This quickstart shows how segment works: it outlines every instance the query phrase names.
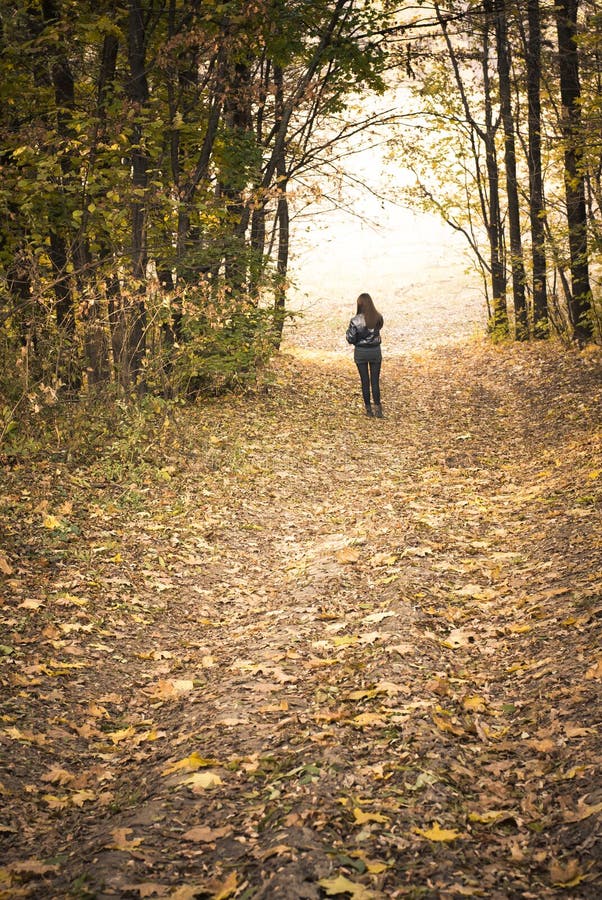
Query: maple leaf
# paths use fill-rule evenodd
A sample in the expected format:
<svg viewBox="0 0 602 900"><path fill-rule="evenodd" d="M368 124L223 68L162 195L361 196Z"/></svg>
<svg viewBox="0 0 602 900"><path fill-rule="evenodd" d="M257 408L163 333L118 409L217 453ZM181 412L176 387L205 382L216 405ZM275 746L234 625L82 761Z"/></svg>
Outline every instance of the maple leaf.
<svg viewBox="0 0 602 900"><path fill-rule="evenodd" d="M232 872L221 885L219 885L212 896L212 900L226 900L236 892L238 884L238 877L236 872Z"/></svg>
<svg viewBox="0 0 602 900"><path fill-rule="evenodd" d="M203 757L195 751L189 756L169 765L160 773L165 776L180 771L185 771L194 772L201 768L213 767L219 764L216 759Z"/></svg>
<svg viewBox="0 0 602 900"><path fill-rule="evenodd" d="M106 735L115 745L135 736L136 732L135 728L133 726L129 726L129 727L115 731L111 732L107 732Z"/></svg>
<svg viewBox="0 0 602 900"><path fill-rule="evenodd" d="M197 826L188 830L182 835L183 839L193 842L204 843L212 843L221 838L232 834L232 827L226 826L216 828L212 828L205 826Z"/></svg>
<svg viewBox="0 0 602 900"><path fill-rule="evenodd" d="M76 777L60 766L55 765L47 772L41 776L41 780L47 783L65 785L72 781Z"/></svg>
<svg viewBox="0 0 602 900"><path fill-rule="evenodd" d="M361 559L362 553L358 548L350 547L346 547L336 551L335 555L337 560L341 564L352 564L356 563Z"/></svg>
<svg viewBox="0 0 602 900"><path fill-rule="evenodd" d="M386 823L390 821L387 817L379 813L373 813L365 812L357 806L353 811L355 822L358 824L364 824L369 822Z"/></svg>
<svg viewBox="0 0 602 900"><path fill-rule="evenodd" d="M317 882L325 891L328 896L334 896L342 894L349 894L355 900L370 900L375 895L363 885L353 882L344 876L340 875L333 878L323 878Z"/></svg>
<svg viewBox="0 0 602 900"><path fill-rule="evenodd" d="M209 770L207 771L195 773L182 781L181 783L191 788L195 793L216 787L222 784L222 780L218 774Z"/></svg>
<svg viewBox="0 0 602 900"><path fill-rule="evenodd" d="M430 829L413 828L413 832L433 842L450 842L462 837L462 833L449 829L442 829L436 821Z"/></svg>
<svg viewBox="0 0 602 900"><path fill-rule="evenodd" d="M31 875L42 876L51 874L58 871L58 865L45 863L37 859L26 859L28 860L17 861L9 864L5 869L12 873L21 875Z"/></svg>
<svg viewBox="0 0 602 900"><path fill-rule="evenodd" d="M353 724L361 728L370 727L381 727L386 725L386 719L382 716L374 713L364 712L354 717Z"/></svg>
<svg viewBox="0 0 602 900"><path fill-rule="evenodd" d="M133 829L125 827L112 829L111 834L113 841L105 846L109 849L115 849L121 851L128 851L138 848L143 842L144 838L135 838L129 841L128 836L133 833Z"/></svg>
<svg viewBox="0 0 602 900"><path fill-rule="evenodd" d="M194 686L194 681L187 679L176 679L172 680L166 679L161 679L157 682L148 688L151 699L164 700L174 700L193 690Z"/></svg>
<svg viewBox="0 0 602 900"><path fill-rule="evenodd" d="M588 680L598 679L602 679L602 656L585 672L585 678Z"/></svg>
<svg viewBox="0 0 602 900"><path fill-rule="evenodd" d="M565 888L577 886L585 877L580 868L579 861L575 858L563 863L553 861L550 865L550 878L554 886Z"/></svg>

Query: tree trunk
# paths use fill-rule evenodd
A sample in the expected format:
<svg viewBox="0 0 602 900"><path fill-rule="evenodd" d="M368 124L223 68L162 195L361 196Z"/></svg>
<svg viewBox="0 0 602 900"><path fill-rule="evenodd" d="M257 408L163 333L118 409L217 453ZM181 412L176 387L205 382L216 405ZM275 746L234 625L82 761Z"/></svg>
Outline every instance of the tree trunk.
<svg viewBox="0 0 602 900"><path fill-rule="evenodd" d="M146 224L146 199L144 195L148 184L148 157L143 145L143 127L139 119L149 99L148 85L146 75L146 39L141 0L129 0L128 40L128 55L130 71L128 82L128 95L137 113L134 121L130 156L131 162L133 195L130 208L131 216L131 258L134 289L138 296L130 301L126 335L128 379L144 388L142 376L146 345L146 306L145 301L147 257Z"/></svg>
<svg viewBox="0 0 602 900"><path fill-rule="evenodd" d="M528 37L526 57L527 66L528 128L529 205L532 251L533 336L539 339L547 337L549 332L547 297L547 273L545 243L545 215L541 150L541 25L539 0L527 0L528 26Z"/></svg>
<svg viewBox="0 0 602 900"><path fill-rule="evenodd" d="M276 171L278 187L277 221L278 225L277 276L275 296L274 321L275 326L276 346L280 347L286 312L286 282L288 267L289 246L290 238L290 218L287 191L286 146L283 142L276 164ZM281 66L274 66L274 81L276 90L275 101L276 106L275 125L279 128L283 111L284 100L283 93L283 72Z"/></svg>
<svg viewBox="0 0 602 900"><path fill-rule="evenodd" d="M562 117L561 126L564 144L564 173L571 268L572 292L569 304L569 317L573 330L573 337L581 343L592 338L593 328L591 313L591 289L590 285L584 174L582 168L581 98L578 51L576 41L578 0L557 0L555 8L558 40Z"/></svg>
<svg viewBox="0 0 602 900"><path fill-rule="evenodd" d="M492 11L491 0L484 0L484 10L486 15L482 27L482 44L481 61L483 81L485 112L484 129L471 113L466 88L461 75L457 55L450 39L446 19L436 3L435 8L438 21L443 33L454 74L455 83L459 92L466 120L470 125L473 132L484 144L487 176L488 208L486 202L482 202L482 217L488 236L489 247L493 313L490 328L496 337L505 337L508 333L508 319L506 295L507 285L502 243L503 229L501 218L499 191L499 173L496 149L496 135L498 124L494 122L493 115L492 93L489 69L489 30ZM478 167L478 149L475 145L473 149L475 160Z"/></svg>
<svg viewBox="0 0 602 900"><path fill-rule="evenodd" d="M504 133L504 152L511 255L511 265L515 321L515 335L518 340L528 339L528 325L525 292L526 279L522 249L520 214L517 179L514 122L511 99L510 62L510 50L508 40L508 28L505 0L494 0L495 14L495 28L497 48L497 61L500 97L500 107Z"/></svg>

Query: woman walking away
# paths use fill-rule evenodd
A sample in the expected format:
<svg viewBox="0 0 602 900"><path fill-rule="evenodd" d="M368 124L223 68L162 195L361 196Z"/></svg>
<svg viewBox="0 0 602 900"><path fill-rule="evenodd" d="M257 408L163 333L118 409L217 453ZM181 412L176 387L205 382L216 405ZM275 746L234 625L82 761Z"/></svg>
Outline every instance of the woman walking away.
<svg viewBox="0 0 602 900"><path fill-rule="evenodd" d="M383 326L383 317L377 310L370 295L362 292L357 299L357 313L350 321L346 334L347 343L354 345L354 359L360 375L362 393L367 416L374 417L383 418L380 393L380 372L382 359L380 330ZM371 402L371 391L374 404L374 411Z"/></svg>

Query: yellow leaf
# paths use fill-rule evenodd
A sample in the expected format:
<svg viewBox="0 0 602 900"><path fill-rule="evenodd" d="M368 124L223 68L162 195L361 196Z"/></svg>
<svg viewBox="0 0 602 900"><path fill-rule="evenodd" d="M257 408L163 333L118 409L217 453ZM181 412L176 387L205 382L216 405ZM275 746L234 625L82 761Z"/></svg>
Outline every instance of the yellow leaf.
<svg viewBox="0 0 602 900"><path fill-rule="evenodd" d="M380 552L370 559L370 563L373 567L386 566L394 565L397 561L398 557L395 555L389 554L385 552Z"/></svg>
<svg viewBox="0 0 602 900"><path fill-rule="evenodd" d="M185 779L182 783L190 787L195 792L199 792L219 786L223 783L221 778L217 773L210 771L203 772L198 772Z"/></svg>
<svg viewBox="0 0 602 900"><path fill-rule="evenodd" d="M59 530L63 528L62 522L54 515L49 514L45 516L42 526L50 530Z"/></svg>
<svg viewBox="0 0 602 900"><path fill-rule="evenodd" d="M386 725L386 719L377 714L366 712L367 713L362 713L354 717L353 724L363 728L372 726L379 727Z"/></svg>
<svg viewBox="0 0 602 900"><path fill-rule="evenodd" d="M352 547L346 547L335 552L335 555L338 562L342 564L353 564L359 561L362 555L359 549Z"/></svg>
<svg viewBox="0 0 602 900"><path fill-rule="evenodd" d="M201 768L205 768L214 766L218 764L216 759L210 758L204 758L195 751L189 756L171 764L162 770L161 774L165 776L180 771L194 772Z"/></svg>
<svg viewBox="0 0 602 900"><path fill-rule="evenodd" d="M14 571L10 564L5 556L0 555L0 572L6 575L11 575Z"/></svg>
<svg viewBox="0 0 602 900"><path fill-rule="evenodd" d="M450 733L456 736L461 736L465 734L464 729L459 726L452 724L452 722L434 713L430 715L434 724L442 731Z"/></svg>
<svg viewBox="0 0 602 900"><path fill-rule="evenodd" d="M353 700L372 699L377 695L378 691L375 689L371 689L367 690L359 690L351 692L346 699Z"/></svg>
<svg viewBox="0 0 602 900"><path fill-rule="evenodd" d="M487 825L494 824L512 819L516 821L517 819L517 813L506 810L489 810L482 813L476 812L470 812L468 816L470 821Z"/></svg>
<svg viewBox="0 0 602 900"><path fill-rule="evenodd" d="M374 894L362 885L354 882L342 875L332 878L325 878L318 881L318 883L325 891L328 896L333 896L343 894L350 894L353 900L370 900Z"/></svg>
<svg viewBox="0 0 602 900"><path fill-rule="evenodd" d="M107 737L116 745L121 742L135 736L136 732L134 726L130 726L126 728L111 732L107 732Z"/></svg>
<svg viewBox="0 0 602 900"><path fill-rule="evenodd" d="M169 895L170 900L197 900L200 896L205 897L207 894L207 887L199 884L189 884L177 888L171 893Z"/></svg>
<svg viewBox="0 0 602 900"><path fill-rule="evenodd" d="M365 812L358 807L353 810L354 817L356 824L364 824L370 822L385 823L390 822L388 818L382 814Z"/></svg>
<svg viewBox="0 0 602 900"><path fill-rule="evenodd" d="M414 833L422 836L433 842L450 842L455 840L462 836L461 833L450 829L442 829L436 821L431 828L425 830L417 828L413 829Z"/></svg>
<svg viewBox="0 0 602 900"><path fill-rule="evenodd" d="M344 635L339 637L335 637L333 641L334 646L338 647L349 646L358 643L358 636Z"/></svg>
<svg viewBox="0 0 602 900"><path fill-rule="evenodd" d="M61 810L66 809L69 805L69 798L66 796L59 796L48 794L44 794L46 795L42 795L42 799L47 803L50 809L57 810Z"/></svg>
<svg viewBox="0 0 602 900"><path fill-rule="evenodd" d="M192 680L186 679L161 679L149 688L149 692L152 699L165 700L175 700L194 689L194 684Z"/></svg>
<svg viewBox="0 0 602 900"><path fill-rule="evenodd" d="M237 872L232 872L225 881L216 891L213 896L212 900L226 900L236 892L238 883Z"/></svg>
<svg viewBox="0 0 602 900"><path fill-rule="evenodd" d="M365 860L366 870L371 874L380 874L391 867L385 863L378 861Z"/></svg>
<svg viewBox="0 0 602 900"><path fill-rule="evenodd" d="M485 699L477 695L473 695L465 698L462 702L463 708L469 711L483 712L486 710L487 706Z"/></svg>

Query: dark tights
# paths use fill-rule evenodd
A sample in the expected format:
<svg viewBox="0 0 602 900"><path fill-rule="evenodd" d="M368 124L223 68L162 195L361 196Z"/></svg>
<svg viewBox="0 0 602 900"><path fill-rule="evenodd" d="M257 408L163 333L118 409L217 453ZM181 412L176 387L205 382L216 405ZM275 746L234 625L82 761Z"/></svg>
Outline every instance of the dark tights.
<svg viewBox="0 0 602 900"><path fill-rule="evenodd" d="M356 361L361 381L362 394L365 405L370 405L370 387L372 390L372 398L374 403L378 405L381 402L379 380L382 360L377 360L373 361Z"/></svg>

